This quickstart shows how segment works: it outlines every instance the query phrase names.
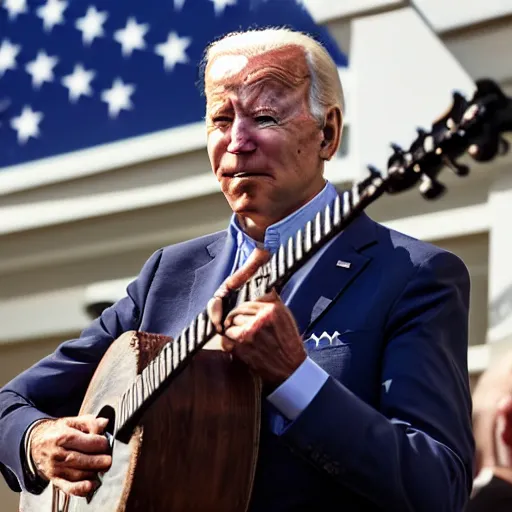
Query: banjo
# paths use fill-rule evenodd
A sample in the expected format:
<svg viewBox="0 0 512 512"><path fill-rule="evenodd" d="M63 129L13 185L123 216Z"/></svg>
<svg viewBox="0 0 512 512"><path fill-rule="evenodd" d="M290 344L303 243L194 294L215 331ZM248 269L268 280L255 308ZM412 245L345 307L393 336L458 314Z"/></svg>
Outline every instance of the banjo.
<svg viewBox="0 0 512 512"><path fill-rule="evenodd" d="M86 498L67 496L50 483L40 495L22 492L19 512L131 512L204 511L243 512L249 507L258 451L260 421L261 381L240 362L221 350L201 350L217 334L205 308L176 339L158 334L134 331L126 332L114 341L102 359L90 383L79 413L108 418L106 433L111 445L112 466L100 479L100 486ZM455 92L451 108L427 131L420 130L408 150L392 145L393 151L385 173L370 165L368 176L338 197L276 252L241 289L229 293L224 299L224 315L242 302L256 298L274 289L278 291L309 258L340 232L368 206L384 194L397 194L417 186L423 197L431 201L443 194L446 188L437 177L446 166L461 178L469 174L469 167L456 161L467 152L477 161L486 162L508 151L509 147L501 134L512 129L512 102L492 80L478 80L476 91L470 100Z"/></svg>

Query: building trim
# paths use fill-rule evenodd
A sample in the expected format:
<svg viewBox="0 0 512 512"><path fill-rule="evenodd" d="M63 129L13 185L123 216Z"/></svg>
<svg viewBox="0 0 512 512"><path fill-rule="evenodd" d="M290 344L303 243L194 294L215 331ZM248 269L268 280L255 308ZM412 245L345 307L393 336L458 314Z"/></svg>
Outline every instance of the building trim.
<svg viewBox="0 0 512 512"><path fill-rule="evenodd" d="M487 203L476 204L429 213L405 217L395 220L381 222L387 227L421 240L432 242L450 238L459 237L488 232L491 226L490 211Z"/></svg>

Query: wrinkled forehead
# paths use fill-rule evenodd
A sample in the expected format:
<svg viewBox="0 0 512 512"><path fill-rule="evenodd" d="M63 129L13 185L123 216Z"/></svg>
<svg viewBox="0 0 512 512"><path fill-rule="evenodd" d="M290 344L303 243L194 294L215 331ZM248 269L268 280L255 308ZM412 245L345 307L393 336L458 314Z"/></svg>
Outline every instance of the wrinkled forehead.
<svg viewBox="0 0 512 512"><path fill-rule="evenodd" d="M300 89L310 85L310 75L305 53L301 47L294 45L289 45L254 56L247 56L242 53L228 53L215 56L208 63L205 74L205 90L207 101L222 98L226 93L233 92L239 93L244 89L260 83L269 81L275 87L293 89Z"/></svg>

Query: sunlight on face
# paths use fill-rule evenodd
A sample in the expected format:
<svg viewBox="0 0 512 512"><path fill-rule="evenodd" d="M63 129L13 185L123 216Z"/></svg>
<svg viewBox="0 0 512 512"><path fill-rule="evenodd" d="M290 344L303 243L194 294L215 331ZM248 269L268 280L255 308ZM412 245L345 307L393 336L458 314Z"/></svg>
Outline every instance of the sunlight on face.
<svg viewBox="0 0 512 512"><path fill-rule="evenodd" d="M247 65L249 61L248 57L241 55L223 55L216 58L209 69L209 76L212 80L216 81L228 78L241 72Z"/></svg>

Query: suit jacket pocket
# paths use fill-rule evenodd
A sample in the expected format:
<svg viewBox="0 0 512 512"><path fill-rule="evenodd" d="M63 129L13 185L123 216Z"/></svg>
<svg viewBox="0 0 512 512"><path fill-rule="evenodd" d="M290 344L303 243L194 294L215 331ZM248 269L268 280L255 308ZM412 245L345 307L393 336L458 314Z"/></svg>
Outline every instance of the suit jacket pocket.
<svg viewBox="0 0 512 512"><path fill-rule="evenodd" d="M311 334L305 338L304 343L306 349L308 353L320 350L330 349L334 349L337 347L343 347L351 345L355 343L368 343L369 340L374 339L378 333L374 330L357 330L347 329L340 332L336 330L331 333L325 331L321 332L319 330Z"/></svg>
<svg viewBox="0 0 512 512"><path fill-rule="evenodd" d="M380 365L379 361L381 332L377 330L348 330L342 332L326 333L316 333L305 341L305 347L309 357L331 376L346 386L362 398L372 399L380 377Z"/></svg>

